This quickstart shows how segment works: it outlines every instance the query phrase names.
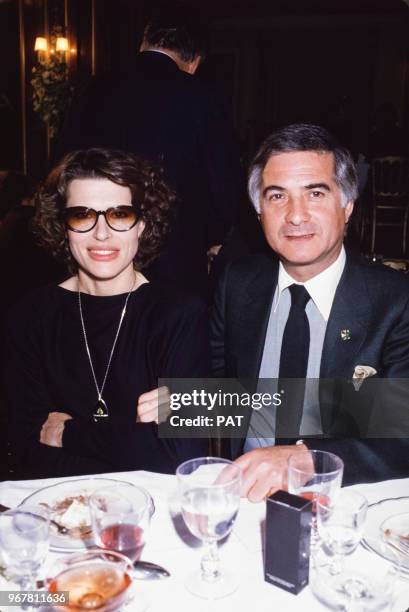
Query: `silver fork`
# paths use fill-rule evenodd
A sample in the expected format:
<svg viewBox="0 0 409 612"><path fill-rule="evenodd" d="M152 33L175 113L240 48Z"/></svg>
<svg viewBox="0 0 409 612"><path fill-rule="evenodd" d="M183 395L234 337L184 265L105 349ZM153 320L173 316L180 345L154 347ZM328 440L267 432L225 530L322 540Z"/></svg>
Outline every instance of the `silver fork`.
<svg viewBox="0 0 409 612"><path fill-rule="evenodd" d="M409 556L409 540L408 542L397 535L388 535L384 534L384 539L387 544L405 556Z"/></svg>

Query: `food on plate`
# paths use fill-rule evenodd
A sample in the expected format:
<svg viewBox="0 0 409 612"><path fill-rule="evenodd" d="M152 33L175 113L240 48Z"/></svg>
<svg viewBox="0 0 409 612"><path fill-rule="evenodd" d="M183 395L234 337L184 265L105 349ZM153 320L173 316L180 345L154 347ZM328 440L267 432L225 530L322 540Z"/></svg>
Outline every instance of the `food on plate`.
<svg viewBox="0 0 409 612"><path fill-rule="evenodd" d="M42 504L50 509L52 519L69 530L67 535L71 537L84 538L88 537L91 532L91 519L89 505L90 494L82 493L81 494L69 496L55 502L52 505L44 503Z"/></svg>

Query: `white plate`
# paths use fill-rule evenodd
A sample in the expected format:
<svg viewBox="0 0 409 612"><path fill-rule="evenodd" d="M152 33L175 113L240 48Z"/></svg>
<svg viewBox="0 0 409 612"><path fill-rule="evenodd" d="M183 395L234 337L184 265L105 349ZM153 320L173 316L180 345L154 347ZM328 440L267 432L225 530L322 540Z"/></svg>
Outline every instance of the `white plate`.
<svg viewBox="0 0 409 612"><path fill-rule="evenodd" d="M67 497L82 495L90 495L98 489L118 483L133 484L118 480L94 477L96 478L86 478L75 480L65 481L39 489L24 499L20 504L36 504L45 503L49 506L51 506ZM65 535L58 533L57 529L51 523L50 530L50 548L54 550L71 552L85 549L95 545L92 536L83 539L69 535Z"/></svg>
<svg viewBox="0 0 409 612"><path fill-rule="evenodd" d="M392 612L408 612L409 596L409 590L404 591L406 592L400 594L396 600L392 604Z"/></svg>
<svg viewBox="0 0 409 612"><path fill-rule="evenodd" d="M370 505L368 509L364 536L362 542L364 547L389 561L393 561L394 557L393 551L388 558L388 553L380 550L377 543L382 541L380 526L385 520L393 515L409 512L409 497L400 497L398 498L385 499ZM407 559L401 556L401 572L407 577L409 577L409 558Z"/></svg>

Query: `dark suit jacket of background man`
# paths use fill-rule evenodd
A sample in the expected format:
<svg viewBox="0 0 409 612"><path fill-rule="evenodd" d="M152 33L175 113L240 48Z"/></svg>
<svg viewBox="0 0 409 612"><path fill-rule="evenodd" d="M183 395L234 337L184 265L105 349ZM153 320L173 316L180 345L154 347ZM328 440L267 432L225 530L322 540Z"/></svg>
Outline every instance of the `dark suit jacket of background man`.
<svg viewBox="0 0 409 612"><path fill-rule="evenodd" d="M98 78L73 102L57 148L57 157L68 151L95 146L108 146L127 150L140 155L163 167L168 181L180 197L181 204L175 227L165 251L150 272L157 278L176 281L185 286L202 289L207 283L206 256L207 247L222 242L236 217L242 184L238 152L224 106L216 92L199 78L181 71L173 60L165 54L150 51L137 54L133 68L126 74Z"/></svg>
<svg viewBox="0 0 409 612"><path fill-rule="evenodd" d="M372 366L380 378L409 379L409 281L404 275L382 266L374 265L347 255L346 264L336 292L327 326L321 361L320 379L344 379L354 394L352 379L356 365ZM257 379L260 367L271 306L278 279L278 261L267 255L256 255L233 263L227 270L216 296L212 325L213 372L216 376L244 379ZM323 430L326 436L307 440L308 448L332 451L345 461L344 484L366 482L409 476L409 439L375 439L352 438L347 432L337 433L337 411L342 409L337 405L336 382L332 380L320 387L320 405ZM242 453L244 440L233 439L223 443L234 460ZM401 431L408 431L409 406L406 384L404 400L404 417ZM349 330L350 339L346 341L342 339L341 330ZM362 410L360 396L357 392L355 410ZM389 406L387 396L385 404L387 411Z"/></svg>

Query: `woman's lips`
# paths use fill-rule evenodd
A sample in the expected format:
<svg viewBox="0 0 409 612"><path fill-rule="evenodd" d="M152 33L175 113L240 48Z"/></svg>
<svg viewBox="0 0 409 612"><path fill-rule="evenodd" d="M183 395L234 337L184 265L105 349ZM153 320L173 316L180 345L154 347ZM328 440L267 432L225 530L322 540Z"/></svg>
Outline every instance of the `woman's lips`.
<svg viewBox="0 0 409 612"><path fill-rule="evenodd" d="M96 261L110 261L115 259L119 255L119 250L115 249L88 249L88 251L90 258Z"/></svg>

